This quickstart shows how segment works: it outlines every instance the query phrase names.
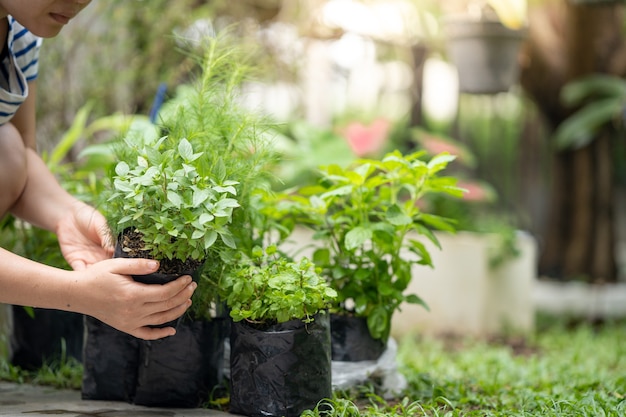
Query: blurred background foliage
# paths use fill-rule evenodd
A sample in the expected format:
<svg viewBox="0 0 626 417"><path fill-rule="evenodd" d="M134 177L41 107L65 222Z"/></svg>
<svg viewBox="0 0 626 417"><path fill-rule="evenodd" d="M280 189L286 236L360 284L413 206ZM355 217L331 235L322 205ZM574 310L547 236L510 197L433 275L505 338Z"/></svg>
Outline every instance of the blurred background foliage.
<svg viewBox="0 0 626 417"><path fill-rule="evenodd" d="M97 191L96 164L105 162L79 156L84 149L113 137L103 120L109 115L130 114L149 115L159 86L167 86L166 99L172 97L177 86L193 78L197 69L188 54L193 51L193 39L230 28L238 41L254 50L258 80L246 84L242 92L242 105L270 114L276 120L276 144L285 154L277 188L286 188L315 178L315 167L321 163L347 163L359 156L377 156L396 147L406 152L425 145L417 129L470 156L451 167L472 189L480 192L462 201L433 201L434 205L458 218L463 229L481 231L524 229L530 231L542 245L547 239L554 188L556 151L550 139L556 123L573 110L563 110L560 117L551 121L539 98L526 85L516 85L507 92L490 95L457 94L452 78L435 77L454 72L449 65L440 19L447 13L467 8L467 1L401 0L386 1L298 0L225 0L133 1L112 0L93 3L56 38L45 40L42 51L38 93L38 138L41 153L50 153L73 124L80 110L89 102L89 112L83 128L100 119L99 128L84 129L63 155L64 168L55 168L70 189ZM626 174L624 140L615 142L613 171L617 189L624 191ZM567 0L552 2L532 1L529 17L536 16L533 7L545 15L573 13ZM589 270L569 271L565 268L545 268L545 272L559 277L593 275ZM616 226L623 242L623 221ZM595 7L585 11L598 13Z"/></svg>

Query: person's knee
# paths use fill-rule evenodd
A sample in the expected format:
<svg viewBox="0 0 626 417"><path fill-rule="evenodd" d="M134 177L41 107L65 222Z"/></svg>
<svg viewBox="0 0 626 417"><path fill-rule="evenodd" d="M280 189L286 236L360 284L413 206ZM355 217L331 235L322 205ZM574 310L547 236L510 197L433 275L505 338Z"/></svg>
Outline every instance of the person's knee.
<svg viewBox="0 0 626 417"><path fill-rule="evenodd" d="M19 131L9 122L0 126L0 218L6 214L19 198L25 187L27 179L27 168L26 149Z"/></svg>

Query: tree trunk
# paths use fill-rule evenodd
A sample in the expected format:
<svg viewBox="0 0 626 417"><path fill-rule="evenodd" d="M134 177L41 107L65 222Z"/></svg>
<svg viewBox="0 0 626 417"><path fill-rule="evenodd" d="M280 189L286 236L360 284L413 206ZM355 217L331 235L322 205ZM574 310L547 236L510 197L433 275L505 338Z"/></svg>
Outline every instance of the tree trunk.
<svg viewBox="0 0 626 417"><path fill-rule="evenodd" d="M550 211L545 233L539 238L543 242L539 263L539 274L562 279L583 279L590 282L609 282L617 280L615 218L615 190L613 177L612 140L610 130L602 130L589 146L577 150L555 152L553 156ZM550 129L556 128L573 110L564 107L559 100L560 89L567 83L593 73L624 74L626 49L622 35L623 6L592 6L572 5L566 0L559 2L548 2L540 9L533 11L530 16L530 37L525 50L526 64L521 73L521 85L533 100L547 121Z"/></svg>

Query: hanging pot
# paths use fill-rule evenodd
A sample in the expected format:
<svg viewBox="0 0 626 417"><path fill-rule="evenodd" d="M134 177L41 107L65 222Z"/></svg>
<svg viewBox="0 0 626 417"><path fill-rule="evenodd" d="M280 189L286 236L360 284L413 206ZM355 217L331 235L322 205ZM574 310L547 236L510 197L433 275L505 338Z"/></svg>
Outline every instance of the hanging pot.
<svg viewBox="0 0 626 417"><path fill-rule="evenodd" d="M449 16L444 21L444 29L446 36L449 59L456 67L458 72L460 92L476 94L493 94L507 91L517 82L519 74L519 66L518 57L521 45L526 36L526 29L515 30L504 26L500 21L487 18L478 18L467 16Z"/></svg>
<svg viewBox="0 0 626 417"><path fill-rule="evenodd" d="M385 350L386 343L379 339L374 339L370 334L367 324L367 319L363 317L358 317L346 314L330 314L331 334L332 356L332 361L344 361L348 362L367 361L377 360Z"/></svg>
<svg viewBox="0 0 626 417"><path fill-rule="evenodd" d="M315 316L314 322L306 324L299 319L263 328L256 327L244 321L231 324L231 363L230 367L231 381L231 397L230 412L255 417L297 417L305 410L314 408L319 401L332 396L329 315L325 312Z"/></svg>

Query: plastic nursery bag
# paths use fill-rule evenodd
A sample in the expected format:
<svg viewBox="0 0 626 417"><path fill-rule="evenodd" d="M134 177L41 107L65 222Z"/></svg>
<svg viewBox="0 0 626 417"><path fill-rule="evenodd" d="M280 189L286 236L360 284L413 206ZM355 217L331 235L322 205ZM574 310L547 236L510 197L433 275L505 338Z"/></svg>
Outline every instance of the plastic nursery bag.
<svg viewBox="0 0 626 417"><path fill-rule="evenodd" d="M369 382L373 382L384 398L388 399L393 397L407 387L407 382L404 376L399 373L396 360L397 350L397 342L392 338L390 338L382 355L377 360L359 361L332 361L332 383L333 389L345 390Z"/></svg>
<svg viewBox="0 0 626 417"><path fill-rule="evenodd" d="M386 347L384 342L379 339L374 339L370 334L365 318L342 314L330 314L331 328L332 361L339 361L353 362L362 361L375 361L381 356Z"/></svg>
<svg viewBox="0 0 626 417"><path fill-rule="evenodd" d="M332 396L331 378L330 329L328 314L318 314L312 323L304 324L300 319L274 325L262 330L243 322L232 323L230 344L231 348L231 401L230 412L255 417L298 417L305 409L313 409L320 400Z"/></svg>
<svg viewBox="0 0 626 417"><path fill-rule="evenodd" d="M27 370L37 370L46 362L51 362L66 357L72 357L79 361L82 361L83 333L83 316L77 313L37 308L33 308L34 316L29 315L23 306L12 306L12 315L10 339L10 363Z"/></svg>
<svg viewBox="0 0 626 417"><path fill-rule="evenodd" d="M224 340L227 336L230 322L223 318L215 318L210 321L192 321L182 320L177 327L177 333L173 336L153 341L141 341L139 371L134 403L139 405L169 407L197 407L208 399L212 389L223 381L223 372Z"/></svg>
<svg viewBox="0 0 626 417"><path fill-rule="evenodd" d="M139 340L131 336L105 324L94 318L85 316L86 336L83 353L83 362L84 368L82 386L82 398L88 400L106 400L131 402L133 398L137 381L137 371L139 360Z"/></svg>

